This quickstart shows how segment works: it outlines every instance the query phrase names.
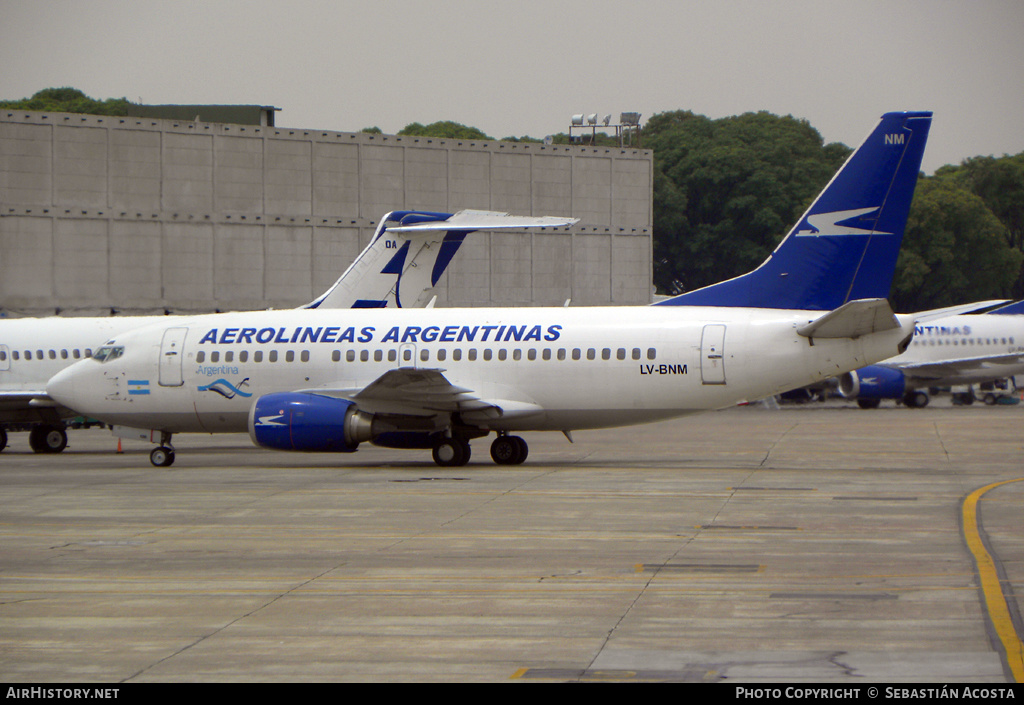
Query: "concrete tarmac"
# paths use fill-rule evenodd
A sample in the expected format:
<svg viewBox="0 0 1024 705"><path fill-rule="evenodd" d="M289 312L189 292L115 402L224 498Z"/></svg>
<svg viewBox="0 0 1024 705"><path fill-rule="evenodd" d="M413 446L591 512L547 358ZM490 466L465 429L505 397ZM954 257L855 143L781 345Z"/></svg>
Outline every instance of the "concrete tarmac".
<svg viewBox="0 0 1024 705"><path fill-rule="evenodd" d="M842 401L767 409L756 405L646 426L574 434L574 445L559 434L524 434L531 447L527 464L509 469L490 462L487 439L477 440L468 467L439 469L425 452L365 448L350 456L287 454L255 449L246 436L179 436L175 466L158 470L148 463L149 445L125 442L122 455L107 430L73 431L63 455L33 455L24 434L12 434L0 461L0 680L7 682L342 681L580 681L1003 683L1020 680L1021 595L1024 588L1024 405L954 407L940 397L924 410L889 407L867 412Z"/></svg>

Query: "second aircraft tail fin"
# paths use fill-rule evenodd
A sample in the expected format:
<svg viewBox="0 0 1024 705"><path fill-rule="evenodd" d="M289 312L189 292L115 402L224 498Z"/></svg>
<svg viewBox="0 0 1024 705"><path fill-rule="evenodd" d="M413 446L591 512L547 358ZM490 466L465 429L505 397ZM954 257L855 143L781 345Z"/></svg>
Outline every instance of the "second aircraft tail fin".
<svg viewBox="0 0 1024 705"><path fill-rule="evenodd" d="M431 299L431 292L461 246L466 235L477 230L551 228L572 225L579 219L547 216L516 216L501 212L473 210L463 210L454 214L423 211L392 211L382 218L370 243L329 290L302 308L345 308L424 307Z"/></svg>

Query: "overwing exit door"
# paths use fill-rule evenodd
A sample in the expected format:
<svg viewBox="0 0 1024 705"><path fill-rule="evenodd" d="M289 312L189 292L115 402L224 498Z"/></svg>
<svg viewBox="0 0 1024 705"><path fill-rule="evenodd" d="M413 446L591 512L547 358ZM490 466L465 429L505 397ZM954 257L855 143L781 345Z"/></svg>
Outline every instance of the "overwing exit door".
<svg viewBox="0 0 1024 705"><path fill-rule="evenodd" d="M726 328L725 324L710 324L704 326L702 335L701 352L701 372L703 384L726 384L724 346L724 339Z"/></svg>
<svg viewBox="0 0 1024 705"><path fill-rule="evenodd" d="M161 344L159 366L159 385L164 386L183 386L183 346L188 328L181 328L170 328L165 331Z"/></svg>

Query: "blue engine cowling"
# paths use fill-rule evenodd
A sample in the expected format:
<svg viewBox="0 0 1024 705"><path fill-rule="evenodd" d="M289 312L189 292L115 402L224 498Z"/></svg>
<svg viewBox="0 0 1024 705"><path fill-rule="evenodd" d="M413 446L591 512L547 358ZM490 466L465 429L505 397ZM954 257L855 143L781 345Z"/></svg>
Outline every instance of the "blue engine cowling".
<svg viewBox="0 0 1024 705"><path fill-rule="evenodd" d="M360 442L373 439L373 417L362 412L351 401L308 393L287 392L264 395L256 400L250 410L248 425L250 436L254 443L262 447L280 450L315 452L355 452Z"/></svg>
<svg viewBox="0 0 1024 705"><path fill-rule="evenodd" d="M857 399L901 399L906 391L905 376L900 370L879 366L868 366L855 371L844 374L839 379L839 391L844 398Z"/></svg>

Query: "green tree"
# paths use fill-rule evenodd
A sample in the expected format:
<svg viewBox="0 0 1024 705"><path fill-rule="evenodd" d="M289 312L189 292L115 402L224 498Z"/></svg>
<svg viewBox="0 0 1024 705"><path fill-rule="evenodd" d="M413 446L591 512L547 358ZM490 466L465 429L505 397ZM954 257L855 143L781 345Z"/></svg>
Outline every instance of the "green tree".
<svg viewBox="0 0 1024 705"><path fill-rule="evenodd" d="M0 108L4 109L75 113L100 115L119 116L127 116L130 103L126 98L112 99L101 101L90 98L78 89L67 87L62 88L48 88L37 92L32 97L19 100L0 101Z"/></svg>
<svg viewBox="0 0 1024 705"><path fill-rule="evenodd" d="M1008 244L1019 251L1024 251L1024 152L1016 155L998 158L981 156L967 159L959 167L947 166L937 171L936 175L951 178L979 197L1005 228L1005 237ZM1024 298L1024 269L1018 275L1008 295L1016 299Z"/></svg>
<svg viewBox="0 0 1024 705"><path fill-rule="evenodd" d="M479 129L451 121L438 121L425 126L418 122L410 123L396 134L405 136L419 136L448 139L487 140L494 140Z"/></svg>
<svg viewBox="0 0 1024 705"><path fill-rule="evenodd" d="M1008 242L1006 229L981 198L970 191L954 172L947 171L934 177L922 177L917 185L894 278L891 300L896 310L905 311L924 310L974 301L1010 296L1024 260L1024 254Z"/></svg>

